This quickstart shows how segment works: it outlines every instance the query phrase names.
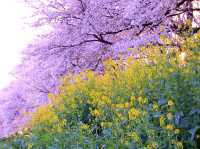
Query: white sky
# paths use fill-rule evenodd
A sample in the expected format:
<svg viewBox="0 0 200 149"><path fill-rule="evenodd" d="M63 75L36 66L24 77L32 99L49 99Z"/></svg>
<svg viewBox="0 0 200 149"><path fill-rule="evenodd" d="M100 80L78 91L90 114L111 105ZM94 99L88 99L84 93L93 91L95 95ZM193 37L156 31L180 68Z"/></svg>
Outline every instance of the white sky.
<svg viewBox="0 0 200 149"><path fill-rule="evenodd" d="M9 74L20 61L20 52L27 44L32 38L34 33L27 29L28 30L22 30L23 26L23 21L21 18L28 14L30 14L30 12L26 9L18 2L16 2L20 0L0 0L0 20L1 18L0 25L0 90L4 87L9 84L9 82L13 79L11 75Z"/></svg>

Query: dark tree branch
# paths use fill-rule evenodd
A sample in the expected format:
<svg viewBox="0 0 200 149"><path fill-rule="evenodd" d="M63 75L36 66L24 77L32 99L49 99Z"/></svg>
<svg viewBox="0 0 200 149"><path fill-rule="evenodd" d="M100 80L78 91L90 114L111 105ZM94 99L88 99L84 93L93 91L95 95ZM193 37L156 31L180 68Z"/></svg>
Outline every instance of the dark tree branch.
<svg viewBox="0 0 200 149"><path fill-rule="evenodd" d="M86 4L82 1L84 0L78 0L81 4L82 13L83 12L85 12L86 8Z"/></svg>
<svg viewBox="0 0 200 149"><path fill-rule="evenodd" d="M53 46L49 48L49 50L57 48L71 48L83 45L83 44L91 42L98 42L98 40L94 39L90 40L85 40L81 42L76 44L66 45L53 45Z"/></svg>
<svg viewBox="0 0 200 149"><path fill-rule="evenodd" d="M187 2L193 2L195 0L181 0L181 1L177 3L176 8L179 8L180 7Z"/></svg>
<svg viewBox="0 0 200 149"><path fill-rule="evenodd" d="M185 13L189 11L200 11L200 8L195 8L193 9L183 9L177 10L178 12L173 14L167 15L167 17L171 17L180 15Z"/></svg>

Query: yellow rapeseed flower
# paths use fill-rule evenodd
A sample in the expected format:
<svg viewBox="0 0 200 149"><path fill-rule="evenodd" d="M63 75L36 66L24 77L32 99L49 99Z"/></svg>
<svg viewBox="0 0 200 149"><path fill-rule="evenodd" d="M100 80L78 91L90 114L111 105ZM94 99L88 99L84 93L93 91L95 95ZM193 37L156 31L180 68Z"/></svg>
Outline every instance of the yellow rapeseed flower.
<svg viewBox="0 0 200 149"><path fill-rule="evenodd" d="M180 130L179 129L175 129L175 134L179 134L180 132Z"/></svg>
<svg viewBox="0 0 200 149"><path fill-rule="evenodd" d="M28 144L28 148L26 149L32 149L33 145L34 144L29 143L31 144Z"/></svg>
<svg viewBox="0 0 200 149"><path fill-rule="evenodd" d="M154 103L152 109L154 111L158 111L159 107L157 103Z"/></svg>
<svg viewBox="0 0 200 149"><path fill-rule="evenodd" d="M134 108L131 108L128 113L129 119L132 120L138 118L140 114L140 111Z"/></svg>
<svg viewBox="0 0 200 149"><path fill-rule="evenodd" d="M112 102L111 101L109 98L110 97L104 96L100 99L102 100L103 104L110 105L111 105Z"/></svg>
<svg viewBox="0 0 200 149"><path fill-rule="evenodd" d="M128 134L129 138L130 136L132 140L133 139L136 143L137 141L137 143L141 141L141 139L136 132L132 132Z"/></svg>
<svg viewBox="0 0 200 149"><path fill-rule="evenodd" d="M171 100L168 101L168 106L173 106L174 104L175 103Z"/></svg>
<svg viewBox="0 0 200 149"><path fill-rule="evenodd" d="M72 96L76 90L75 86L73 85L68 85L66 88L66 93L70 96Z"/></svg>
<svg viewBox="0 0 200 149"><path fill-rule="evenodd" d="M130 103L126 102L125 104L124 102L124 108L129 108Z"/></svg>
<svg viewBox="0 0 200 149"><path fill-rule="evenodd" d="M89 125L85 124L83 124L79 127L84 130L85 130L89 129Z"/></svg>
<svg viewBox="0 0 200 149"><path fill-rule="evenodd" d="M56 114L53 110L52 106L50 105L45 105L40 107L39 107L36 112L32 114L32 118L31 122L30 122L32 126L33 126L39 123L53 123L58 121L58 118Z"/></svg>
<svg viewBox="0 0 200 149"><path fill-rule="evenodd" d="M175 142L177 149L183 149L183 145L182 142L178 141L176 142Z"/></svg>
<svg viewBox="0 0 200 149"><path fill-rule="evenodd" d="M152 142L147 145L147 149L157 149L158 148L158 144L156 142Z"/></svg>
<svg viewBox="0 0 200 149"><path fill-rule="evenodd" d="M100 98L101 97L101 93L97 91L93 90L89 92L91 93L90 94L91 98L96 99Z"/></svg>
<svg viewBox="0 0 200 149"><path fill-rule="evenodd" d="M172 131L174 129L173 125L169 124L166 126L166 129Z"/></svg>
<svg viewBox="0 0 200 149"><path fill-rule="evenodd" d="M101 116L101 112L99 110L95 109L96 110L91 111L92 116L96 117L100 117Z"/></svg>
<svg viewBox="0 0 200 149"><path fill-rule="evenodd" d="M165 123L165 118L162 116L159 118L160 126L163 126Z"/></svg>
<svg viewBox="0 0 200 149"><path fill-rule="evenodd" d="M136 99L135 95L134 97L133 95L130 99L131 102L134 102Z"/></svg>
<svg viewBox="0 0 200 149"><path fill-rule="evenodd" d="M115 107L121 109L125 108L124 107L124 104L122 103L118 104L116 104Z"/></svg>
<svg viewBox="0 0 200 149"><path fill-rule="evenodd" d="M143 105L148 103L148 102L147 98L144 98L140 97L136 100L138 100L139 104Z"/></svg>

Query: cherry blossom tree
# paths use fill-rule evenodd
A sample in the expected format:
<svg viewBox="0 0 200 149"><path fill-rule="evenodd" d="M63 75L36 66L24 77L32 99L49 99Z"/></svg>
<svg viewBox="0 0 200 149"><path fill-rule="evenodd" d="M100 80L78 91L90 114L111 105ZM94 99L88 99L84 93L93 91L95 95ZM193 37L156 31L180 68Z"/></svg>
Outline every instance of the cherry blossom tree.
<svg viewBox="0 0 200 149"><path fill-rule="evenodd" d="M118 54L127 55L131 54L126 49L140 46L150 42L159 43L159 34L167 34L178 29L173 21L172 17L185 13L190 17L193 11L197 11L191 7L192 0L164 0L94 0L53 0L49 1L45 0L25 0L35 11L33 26L37 27L45 25L48 25L54 28L52 32L38 41L36 41L25 50L24 63L19 68L16 74L17 78L24 78L28 84L33 84L33 86L44 93L53 92L58 84L56 80L67 72L79 72L84 69L90 69L99 71L103 71L102 61L108 57L116 58Z"/></svg>

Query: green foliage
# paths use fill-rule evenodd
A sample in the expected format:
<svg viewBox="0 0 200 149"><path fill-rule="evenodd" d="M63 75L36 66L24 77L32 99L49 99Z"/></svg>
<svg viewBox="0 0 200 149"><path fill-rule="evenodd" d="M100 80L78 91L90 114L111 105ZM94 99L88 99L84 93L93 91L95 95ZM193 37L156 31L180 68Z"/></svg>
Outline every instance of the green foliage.
<svg viewBox="0 0 200 149"><path fill-rule="evenodd" d="M174 47L170 48L168 54L159 52L164 47L157 47L149 45L141 50L140 57L136 60L130 57L125 60L121 58L115 61L110 59L105 62L105 70L104 74L98 74L92 71L87 70L77 75L69 74L62 78L63 84L61 85L59 94L50 94L49 97L51 104L40 107L32 117L32 121L26 126L31 128L31 131L27 131L20 135L15 136L0 142L0 146L4 149L66 149L129 149L137 148L138 149L197 149L200 141L200 76L199 51L200 47L199 42L199 33L185 41L184 46L185 51L179 52L175 52Z"/></svg>

